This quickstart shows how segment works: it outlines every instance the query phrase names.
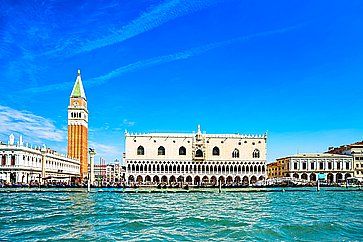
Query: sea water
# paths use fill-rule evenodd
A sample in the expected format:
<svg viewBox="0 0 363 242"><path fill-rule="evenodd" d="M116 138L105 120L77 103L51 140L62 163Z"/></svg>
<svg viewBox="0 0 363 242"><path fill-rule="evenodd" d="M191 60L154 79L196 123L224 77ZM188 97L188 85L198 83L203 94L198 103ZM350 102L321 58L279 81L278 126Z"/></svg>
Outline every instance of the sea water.
<svg viewBox="0 0 363 242"><path fill-rule="evenodd" d="M289 241L293 240L306 241L344 241L363 241L363 191L340 192L323 190L318 193L312 189L307 191L247 192L241 192L161 193L120 193L103 191L90 193L80 192L19 192L0 193L0 241L63 240L91 240L104 241L117 240L190 241L239 241L243 240L274 241Z"/></svg>

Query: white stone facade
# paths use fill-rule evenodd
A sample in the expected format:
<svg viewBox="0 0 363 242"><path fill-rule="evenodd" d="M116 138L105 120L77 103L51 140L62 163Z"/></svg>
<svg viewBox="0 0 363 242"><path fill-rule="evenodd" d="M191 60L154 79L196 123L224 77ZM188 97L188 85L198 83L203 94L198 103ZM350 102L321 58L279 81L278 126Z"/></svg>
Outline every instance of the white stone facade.
<svg viewBox="0 0 363 242"><path fill-rule="evenodd" d="M79 177L80 162L77 160L68 158L60 154L45 147L32 147L28 145L24 145L21 139L16 145L13 136L10 137L8 144L0 143L0 180L1 180L11 183L29 183L32 181L36 181L40 183L43 183L45 177L48 182L53 181L69 181L73 177Z"/></svg>
<svg viewBox="0 0 363 242"><path fill-rule="evenodd" d="M166 183L170 184L179 182L194 185L216 185L220 179L222 184L243 184L247 185L266 178L266 147L267 135L214 134L206 134L201 132L199 126L197 133L159 133L135 134L125 133L125 150L124 159L126 166L126 181L130 184L136 183L148 185L155 185L161 183Z"/></svg>
<svg viewBox="0 0 363 242"><path fill-rule="evenodd" d="M327 182L332 183L338 183L347 179L348 178L353 176L354 172L353 162L353 158L347 155L329 154L325 153L319 154L312 153L314 154L300 154L280 159L287 159L287 169L286 176L311 181L316 181L319 173L324 174Z"/></svg>

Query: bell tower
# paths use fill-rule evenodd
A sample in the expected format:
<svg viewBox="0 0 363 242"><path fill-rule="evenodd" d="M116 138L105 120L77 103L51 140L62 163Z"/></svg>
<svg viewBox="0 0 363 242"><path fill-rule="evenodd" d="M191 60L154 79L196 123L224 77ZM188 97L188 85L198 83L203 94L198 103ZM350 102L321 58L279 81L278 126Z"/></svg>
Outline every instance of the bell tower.
<svg viewBox="0 0 363 242"><path fill-rule="evenodd" d="M80 177L82 181L87 176L88 172L88 116L87 101L85 93L82 82L80 70L78 70L77 76L72 92L70 96L70 102L68 108L68 157L75 158L80 160Z"/></svg>

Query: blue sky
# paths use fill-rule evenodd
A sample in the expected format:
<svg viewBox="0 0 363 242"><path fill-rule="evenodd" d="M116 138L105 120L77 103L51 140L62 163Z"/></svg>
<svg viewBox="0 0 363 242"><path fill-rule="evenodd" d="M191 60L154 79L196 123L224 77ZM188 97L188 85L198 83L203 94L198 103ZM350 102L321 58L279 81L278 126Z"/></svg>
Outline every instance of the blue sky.
<svg viewBox="0 0 363 242"><path fill-rule="evenodd" d="M90 116L90 144L108 161L121 157L123 150L123 133L126 128L131 132L193 132L199 123L207 133L228 133L261 134L268 131L268 161L298 152L316 152L325 151L327 147L362 140L363 133L361 105L362 101L363 25L363 1L268 1L208 0L196 1L76 1L5 1L0 2L0 137L4 142L10 133L24 134L26 141L40 145L44 143L61 152L66 152L67 104L78 68L80 68L89 106Z"/></svg>

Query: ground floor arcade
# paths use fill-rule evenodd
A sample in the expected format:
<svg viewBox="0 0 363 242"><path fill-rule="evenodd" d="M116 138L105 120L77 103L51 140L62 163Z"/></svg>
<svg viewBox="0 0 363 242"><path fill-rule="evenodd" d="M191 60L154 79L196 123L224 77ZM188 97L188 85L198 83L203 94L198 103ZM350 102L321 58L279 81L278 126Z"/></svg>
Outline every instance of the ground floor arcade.
<svg viewBox="0 0 363 242"><path fill-rule="evenodd" d="M346 180L348 178L352 177L354 173L350 172L329 172L327 173L322 173L325 174L326 180L329 183L339 183ZM316 181L318 176L318 173L314 173L296 172L292 172L285 175L288 177L293 177L293 178L305 180L310 181Z"/></svg>
<svg viewBox="0 0 363 242"><path fill-rule="evenodd" d="M219 184L219 181L222 185L226 184L245 185L254 184L258 181L261 181L265 179L265 174L253 174L248 175L244 174L232 175L218 175L196 174L142 174L132 173L126 175L128 184L150 185L167 184L174 184L178 183L198 186L199 185L214 186Z"/></svg>

